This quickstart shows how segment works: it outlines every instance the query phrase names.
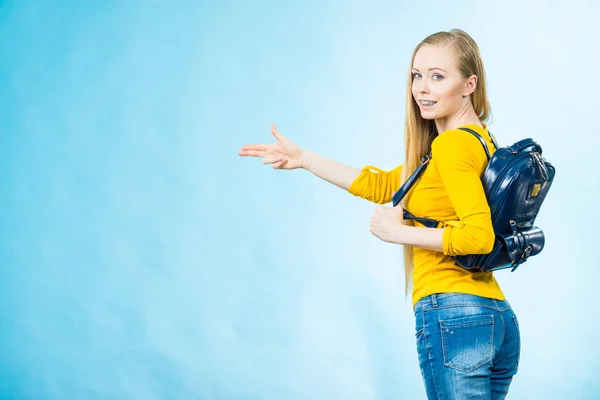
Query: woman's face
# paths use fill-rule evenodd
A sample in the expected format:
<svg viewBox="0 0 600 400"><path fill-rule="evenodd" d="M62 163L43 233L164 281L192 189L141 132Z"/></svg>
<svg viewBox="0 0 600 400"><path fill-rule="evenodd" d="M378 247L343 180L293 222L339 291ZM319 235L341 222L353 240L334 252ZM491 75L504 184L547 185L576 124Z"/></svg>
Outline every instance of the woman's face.
<svg viewBox="0 0 600 400"><path fill-rule="evenodd" d="M420 48L415 55L412 70L412 94L421 111L421 116L425 119L442 119L456 115L466 105L465 100L470 102L470 98L462 98L474 90L476 82L476 76L472 77L468 80L462 77L456 66L454 58L454 50L449 46L431 46L427 45Z"/></svg>

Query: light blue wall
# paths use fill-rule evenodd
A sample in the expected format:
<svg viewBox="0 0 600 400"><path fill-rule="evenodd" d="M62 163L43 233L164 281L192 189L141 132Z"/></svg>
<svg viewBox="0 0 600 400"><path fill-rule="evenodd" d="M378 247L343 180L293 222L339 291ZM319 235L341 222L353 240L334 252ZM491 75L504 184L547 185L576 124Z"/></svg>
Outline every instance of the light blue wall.
<svg viewBox="0 0 600 400"><path fill-rule="evenodd" d="M596 257L599 187L598 124L599 6L590 1L532 2L366 2L185 1L21 2L0 0L0 399L287 399L425 399L417 362L410 300L404 300L401 248L378 241L367 229L374 205L352 196L304 171L274 171L257 160L237 157L241 144L271 142L270 124L302 146L357 168L371 163L387 170L402 162L405 81L412 48L429 33L459 27L472 34L484 56L494 117L490 127L504 146L529 135L539 141L557 170L556 180L537 220L547 235L547 249L516 272L496 275L520 319L523 345L520 371L512 384L511 399L595 399L600 395L597 290L600 263Z"/></svg>

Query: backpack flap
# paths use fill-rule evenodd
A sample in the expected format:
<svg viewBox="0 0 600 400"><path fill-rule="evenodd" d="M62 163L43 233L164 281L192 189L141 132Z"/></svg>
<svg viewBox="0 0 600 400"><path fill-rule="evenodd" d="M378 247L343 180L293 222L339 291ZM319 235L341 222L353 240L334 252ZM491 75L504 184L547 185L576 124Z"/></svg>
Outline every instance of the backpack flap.
<svg viewBox="0 0 600 400"><path fill-rule="evenodd" d="M497 235L497 237L504 245L512 263L513 271L530 257L539 254L543 249L545 242L545 237L543 231L537 227L533 227L530 229L514 233L510 233Z"/></svg>

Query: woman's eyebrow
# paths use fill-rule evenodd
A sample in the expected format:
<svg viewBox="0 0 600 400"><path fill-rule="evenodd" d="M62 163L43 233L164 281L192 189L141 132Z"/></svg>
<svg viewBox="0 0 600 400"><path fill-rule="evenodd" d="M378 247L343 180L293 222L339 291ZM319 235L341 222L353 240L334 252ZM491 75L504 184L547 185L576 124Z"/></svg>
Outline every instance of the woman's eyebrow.
<svg viewBox="0 0 600 400"><path fill-rule="evenodd" d="M433 67L428 69L430 70L428 71L435 70L439 70L444 72L448 72L443 69L438 67ZM412 70L419 71L417 68L413 67Z"/></svg>

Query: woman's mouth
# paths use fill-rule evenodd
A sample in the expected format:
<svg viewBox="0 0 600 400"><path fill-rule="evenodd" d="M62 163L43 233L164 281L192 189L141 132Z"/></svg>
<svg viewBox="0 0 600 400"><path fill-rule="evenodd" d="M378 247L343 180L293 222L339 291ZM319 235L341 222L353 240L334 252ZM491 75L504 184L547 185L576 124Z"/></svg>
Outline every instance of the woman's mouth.
<svg viewBox="0 0 600 400"><path fill-rule="evenodd" d="M420 105L421 105L425 107L430 107L436 104L438 102L434 101L421 100L419 101Z"/></svg>

